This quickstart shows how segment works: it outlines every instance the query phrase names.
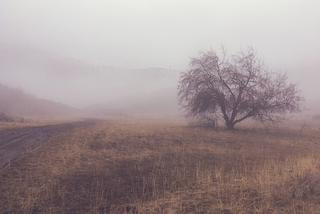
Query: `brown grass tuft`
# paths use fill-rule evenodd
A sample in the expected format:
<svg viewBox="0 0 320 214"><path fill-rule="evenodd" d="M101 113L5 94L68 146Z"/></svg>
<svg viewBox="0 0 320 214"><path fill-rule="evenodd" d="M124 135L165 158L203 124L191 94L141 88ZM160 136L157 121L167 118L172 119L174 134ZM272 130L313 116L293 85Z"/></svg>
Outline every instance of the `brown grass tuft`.
<svg viewBox="0 0 320 214"><path fill-rule="evenodd" d="M320 134L311 129L299 134L290 129L276 130L259 130L229 132L220 130L215 131L208 129L171 124L129 123L108 122L89 128L80 128L68 133L54 137L51 142L45 145L35 152L31 152L22 159L11 164L10 168L1 170L0 193L0 213L175 213L317 213L320 209L320 171L319 144Z"/></svg>

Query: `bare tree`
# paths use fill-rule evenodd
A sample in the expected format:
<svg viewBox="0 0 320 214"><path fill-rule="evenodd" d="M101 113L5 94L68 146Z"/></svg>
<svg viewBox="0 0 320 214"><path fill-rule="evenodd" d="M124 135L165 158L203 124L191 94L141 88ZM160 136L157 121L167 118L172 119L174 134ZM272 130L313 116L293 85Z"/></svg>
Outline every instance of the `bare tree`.
<svg viewBox="0 0 320 214"><path fill-rule="evenodd" d="M180 105L192 116L210 115L223 118L228 129L234 129L235 125L249 118L252 118L261 122L268 121L280 121L285 113L294 112L299 110L299 104L302 99L299 95L295 84L288 83L286 75L273 73L268 71L257 58L254 50L249 50L245 52L227 57L224 51L221 58L214 51L202 52L198 58L192 58L189 70L181 75L178 88L179 92Z"/></svg>

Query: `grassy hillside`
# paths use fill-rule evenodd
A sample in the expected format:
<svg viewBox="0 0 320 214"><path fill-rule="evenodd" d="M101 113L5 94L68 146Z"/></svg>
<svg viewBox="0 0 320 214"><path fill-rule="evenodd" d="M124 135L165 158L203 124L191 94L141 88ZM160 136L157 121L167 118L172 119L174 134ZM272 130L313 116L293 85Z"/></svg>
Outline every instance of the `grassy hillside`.
<svg viewBox="0 0 320 214"><path fill-rule="evenodd" d="M0 112L2 112L10 115L14 115L32 117L44 117L61 116L74 115L77 111L77 110L65 105L47 100L37 98L31 95L27 94L20 90L11 88L0 84Z"/></svg>

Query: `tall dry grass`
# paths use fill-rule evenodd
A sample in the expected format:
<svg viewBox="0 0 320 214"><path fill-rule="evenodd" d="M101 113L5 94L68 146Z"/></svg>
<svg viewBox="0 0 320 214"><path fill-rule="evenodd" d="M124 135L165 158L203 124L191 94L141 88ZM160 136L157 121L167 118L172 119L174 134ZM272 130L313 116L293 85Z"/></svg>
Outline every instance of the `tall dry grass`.
<svg viewBox="0 0 320 214"><path fill-rule="evenodd" d="M55 138L35 153L31 153L1 172L0 191L0 209L2 213L320 213L320 170L319 145L320 133L310 128L302 131L298 129L247 129L233 132L185 126L173 124L143 123L109 123L100 124L93 128L82 128Z"/></svg>

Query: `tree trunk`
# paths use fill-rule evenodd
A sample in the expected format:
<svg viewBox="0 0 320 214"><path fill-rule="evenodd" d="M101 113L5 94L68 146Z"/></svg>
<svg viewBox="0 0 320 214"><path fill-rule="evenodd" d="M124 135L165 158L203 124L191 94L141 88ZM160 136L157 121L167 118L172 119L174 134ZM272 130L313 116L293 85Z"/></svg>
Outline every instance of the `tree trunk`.
<svg viewBox="0 0 320 214"><path fill-rule="evenodd" d="M234 128L234 127L233 123L229 122L226 122L226 128L229 130L233 130Z"/></svg>
<svg viewBox="0 0 320 214"><path fill-rule="evenodd" d="M229 130L234 130L234 125L236 124L232 123L234 122L226 121L226 128Z"/></svg>
<svg viewBox="0 0 320 214"><path fill-rule="evenodd" d="M227 126L227 129L230 130L234 130L235 128L234 129L234 124L231 124Z"/></svg>

